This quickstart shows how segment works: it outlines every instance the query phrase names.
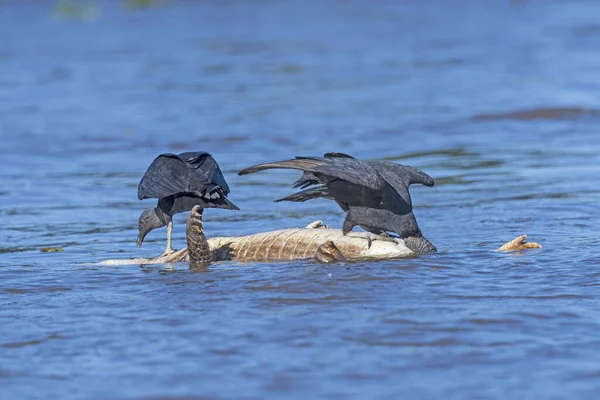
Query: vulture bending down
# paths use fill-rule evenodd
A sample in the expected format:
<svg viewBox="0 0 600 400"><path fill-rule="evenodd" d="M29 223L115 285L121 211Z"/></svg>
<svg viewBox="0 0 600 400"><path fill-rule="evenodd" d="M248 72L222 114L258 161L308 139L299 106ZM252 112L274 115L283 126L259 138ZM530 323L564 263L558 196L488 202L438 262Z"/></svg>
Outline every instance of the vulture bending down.
<svg viewBox="0 0 600 400"><path fill-rule="evenodd" d="M293 185L304 190L275 201L289 201L302 202L316 198L326 198L336 201L347 214L342 230L346 236L356 224L369 232L359 233L352 232L352 236L364 237L368 240L391 240L375 234L383 232L396 232L413 252L420 253L433 252L437 250L422 234L413 213L412 203L408 188L411 184L418 183L431 187L435 182L430 176L415 168L386 161L363 161L342 153L328 153L323 157L298 157L294 159L256 165L240 171L238 175L244 175L268 169L297 169L305 172Z"/></svg>
<svg viewBox="0 0 600 400"><path fill-rule="evenodd" d="M207 208L218 208L238 210L240 209L226 198L230 190L216 160L207 152L187 152L176 155L168 153L159 155L151 164L139 183L138 190L138 198L141 200L149 198L158 198L157 207L144 210L139 219L139 233L136 245L141 246L146 235L152 230L167 225L167 244L163 255L174 251L171 246L172 224L172 216L177 213L190 211L196 205L202 209Z"/></svg>

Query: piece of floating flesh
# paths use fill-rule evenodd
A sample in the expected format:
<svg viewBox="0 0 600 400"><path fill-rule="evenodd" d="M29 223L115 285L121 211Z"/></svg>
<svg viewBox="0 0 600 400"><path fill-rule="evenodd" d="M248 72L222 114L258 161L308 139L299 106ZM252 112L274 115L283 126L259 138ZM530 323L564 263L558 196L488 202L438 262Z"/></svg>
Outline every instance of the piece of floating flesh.
<svg viewBox="0 0 600 400"><path fill-rule="evenodd" d="M540 244L533 242L524 242L528 235L522 235L518 237L500 247L497 251L518 251L527 249L542 248Z"/></svg>

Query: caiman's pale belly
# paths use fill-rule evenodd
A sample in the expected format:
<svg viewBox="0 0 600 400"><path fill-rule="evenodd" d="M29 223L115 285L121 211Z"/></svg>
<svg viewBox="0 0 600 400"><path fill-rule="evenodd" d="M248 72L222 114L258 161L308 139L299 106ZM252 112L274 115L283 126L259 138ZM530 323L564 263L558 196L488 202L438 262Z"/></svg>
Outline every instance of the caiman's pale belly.
<svg viewBox="0 0 600 400"><path fill-rule="evenodd" d="M405 246L401 239L396 243L374 240L370 248L366 239L344 236L341 230L335 229L290 228L281 230L263 232L245 236L225 237L219 237L208 239L209 246L213 253L212 262L230 260L246 262L275 261L313 258L319 245L329 240L333 241L338 248L348 260L357 259L376 259L397 258L412 255L412 251ZM168 255L151 258L141 258L126 260L108 260L102 263L111 265L132 264L151 264L172 262L189 261L189 257L186 248Z"/></svg>

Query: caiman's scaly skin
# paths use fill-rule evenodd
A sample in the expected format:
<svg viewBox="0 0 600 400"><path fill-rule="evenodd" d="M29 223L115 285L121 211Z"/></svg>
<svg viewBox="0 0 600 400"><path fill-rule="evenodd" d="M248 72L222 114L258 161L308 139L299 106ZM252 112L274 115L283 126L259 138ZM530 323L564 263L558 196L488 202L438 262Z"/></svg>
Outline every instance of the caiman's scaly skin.
<svg viewBox="0 0 600 400"><path fill-rule="evenodd" d="M386 258L406 256L413 253L401 242L397 243L378 241L372 242L370 249L365 239L353 237L344 236L341 230L331 229L293 228L259 233L246 236L236 237L224 237L209 239L209 243L213 252L213 260L235 260L247 262L258 262L284 260L305 259L313 258L318 251L323 259L338 258L336 259ZM341 257L335 255L341 252ZM329 241L333 242L326 245ZM333 248L337 248L336 252Z"/></svg>
<svg viewBox="0 0 600 400"><path fill-rule="evenodd" d="M202 213L203 209L199 206L195 205L191 210L186 225L186 234L188 254L189 260L193 262L204 263L209 264L212 260L212 253L203 230L202 219Z"/></svg>
<svg viewBox="0 0 600 400"><path fill-rule="evenodd" d="M210 238L206 241L212 253L212 262L230 260L248 262L278 261L300 259L315 259L319 262L343 261L357 259L384 259L404 257L415 254L406 247L401 240L397 243L382 241L374 241L369 248L368 242L361 238L344 236L340 229L317 229L325 226L320 221L316 221L305 228L294 228L263 232L245 236L223 237ZM125 260L105 260L103 264L115 265L136 264L152 264L193 261L188 253L188 249L184 248L173 253L152 258L140 258ZM194 238L187 245L202 243L201 239ZM193 250L192 258L202 258ZM200 231L192 231L194 235ZM191 213L188 221L193 218Z"/></svg>
<svg viewBox="0 0 600 400"><path fill-rule="evenodd" d="M370 248L364 239L346 236L339 229L316 229L323 226L321 221L317 221L304 228L294 228L258 233L246 236L228 237L218 237L206 240L203 232L200 213L192 211L188 219L187 232L188 247L192 250L190 255L187 248L169 254L151 258L142 258L119 260L106 260L101 263L106 265L155 264L178 262L189 262L206 265L210 262L233 260L243 262L281 261L299 259L314 259L319 262L326 263L337 261L364 259L374 260L406 257L414 254L401 240L397 243L373 241ZM542 248L540 244L524 241L527 236L523 235L501 247L498 251L516 251L534 248Z"/></svg>

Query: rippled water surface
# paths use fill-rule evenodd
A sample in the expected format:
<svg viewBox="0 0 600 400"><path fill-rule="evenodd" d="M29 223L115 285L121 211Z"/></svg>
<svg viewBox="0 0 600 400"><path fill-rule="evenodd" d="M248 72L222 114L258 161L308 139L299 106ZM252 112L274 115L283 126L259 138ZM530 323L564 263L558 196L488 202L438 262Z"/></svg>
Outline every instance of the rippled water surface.
<svg viewBox="0 0 600 400"><path fill-rule="evenodd" d="M600 3L594 1L376 2L366 1L174 1L143 9L144 2L63 3L54 9L50 3L8 0L0 6L0 398L313 398L594 398L600 391L600 261L599 250L600 104ZM344 216L334 203L323 200L297 204L272 203L273 199L289 193L297 172L273 171L239 178L235 172L254 163L339 150L361 158L394 160L421 168L437 180L435 188L412 187L416 215L423 232L440 252L407 259L322 266L306 261L264 264L216 263L203 273L190 271L188 265L98 266L93 263L106 259L156 256L164 248L165 229L151 233L142 248L135 247L137 216L153 203L137 201L136 188L141 175L157 153L206 149L219 161L241 211L207 210L204 223L208 236L235 235L305 225L319 218L339 228ZM523 232L544 248L510 255L492 250ZM184 215L175 217L175 248L184 247ZM41 253L43 247L63 247L63 252Z"/></svg>

